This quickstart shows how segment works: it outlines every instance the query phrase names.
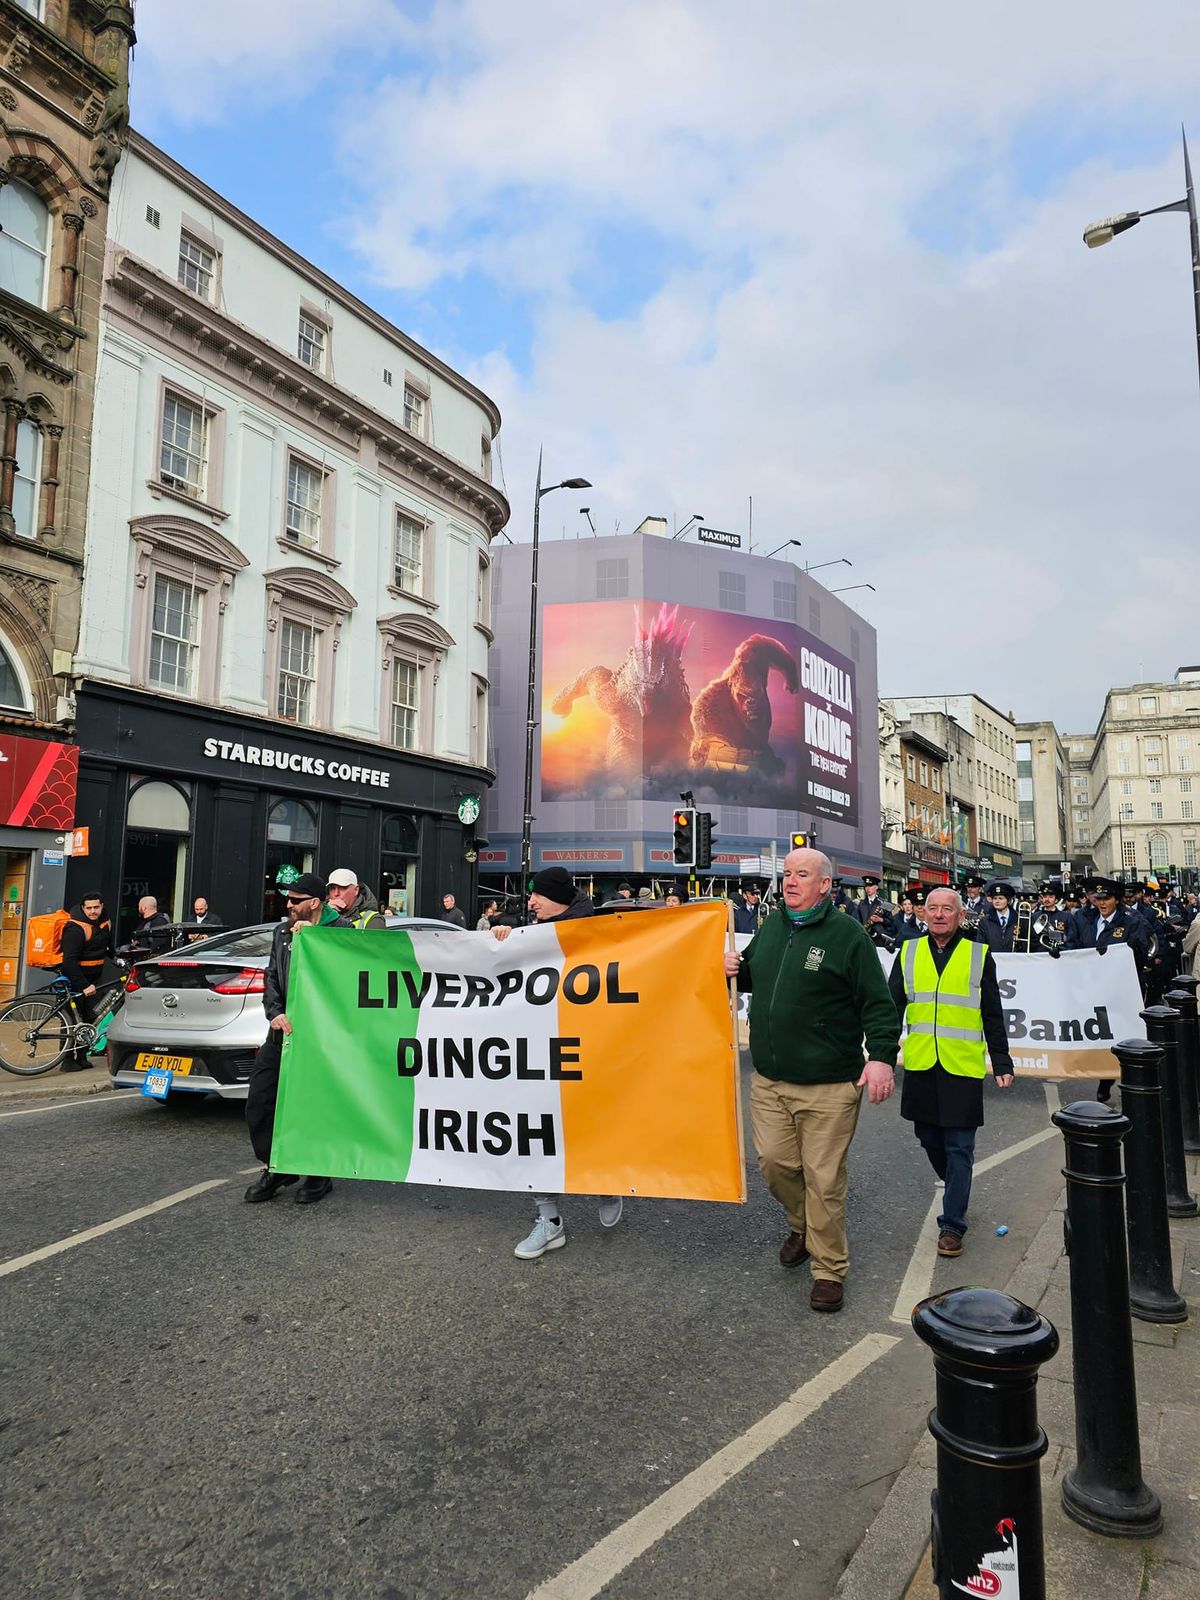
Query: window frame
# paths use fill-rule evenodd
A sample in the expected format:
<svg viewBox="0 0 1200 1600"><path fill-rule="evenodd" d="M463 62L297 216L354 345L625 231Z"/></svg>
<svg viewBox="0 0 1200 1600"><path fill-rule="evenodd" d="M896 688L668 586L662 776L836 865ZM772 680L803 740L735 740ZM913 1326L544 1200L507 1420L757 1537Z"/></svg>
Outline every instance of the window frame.
<svg viewBox="0 0 1200 1600"><path fill-rule="evenodd" d="M341 564L334 552L336 521L336 472L321 460L290 443L285 448L281 498L280 520L276 537L277 546L293 557L298 553L317 559L327 569L334 569ZM291 479L293 463L317 478L319 504L315 514L317 521L317 540L315 544L304 543L290 534L288 517L291 505Z"/></svg>
<svg viewBox="0 0 1200 1600"><path fill-rule="evenodd" d="M428 516L396 501L392 507L390 548L388 556L389 579L386 585L388 594L398 600L414 601L430 610L438 608L432 597L432 569L434 548L433 525ZM397 560L400 523L402 519L418 530L421 543L419 589L409 589L397 582Z"/></svg>
<svg viewBox="0 0 1200 1600"><path fill-rule="evenodd" d="M432 393L428 381L406 369L403 380L400 419L401 427L413 437L428 442L431 434ZM420 425L415 428L409 425L410 395L419 403Z"/></svg>
<svg viewBox="0 0 1200 1600"><path fill-rule="evenodd" d="M162 575L196 588L201 597L204 625L199 629L197 665L192 692L179 698L211 703L218 703L224 617L237 574L250 565L247 557L220 534L206 526L169 513L136 518L129 525L134 548L132 604L130 622L130 680L135 687L152 689L149 673L155 577ZM157 688L153 692L169 694L173 691Z"/></svg>
<svg viewBox="0 0 1200 1600"><path fill-rule="evenodd" d="M221 253L217 239L206 230L197 227L186 219L181 220L178 245L176 278L181 287L203 303L214 305L219 304ZM191 286L184 277L185 263L184 250L185 243L209 258L208 268L194 262L187 263L199 274L206 274L208 279L208 292Z"/></svg>
<svg viewBox="0 0 1200 1600"><path fill-rule="evenodd" d="M211 404L204 393L197 394L175 379L163 375L159 381L155 456L152 475L146 485L156 498L165 496L176 500L187 506L199 508L222 521L229 515L220 505L223 491L225 440L225 409ZM202 421L202 480L199 493L193 494L163 477L163 452L165 444L166 406L170 398L199 410Z"/></svg>
<svg viewBox="0 0 1200 1600"><path fill-rule="evenodd" d="M453 637L434 620L417 614L394 613L377 618L377 628L381 638L380 675L380 709L378 727L380 742L392 748L399 748L392 743L393 669L397 663L414 668L417 674L417 709L418 739L409 752L433 754L436 725L437 690L442 662L455 643Z"/></svg>
<svg viewBox="0 0 1200 1600"><path fill-rule="evenodd" d="M320 704L322 657L322 626L316 617L303 618L285 613L280 616L277 662L270 711L277 720L301 727L313 727ZM307 658L298 668L290 657L289 638L291 634L305 635L304 648ZM303 685L303 691L298 691L292 697L297 708L304 705L305 715L289 715L283 706L289 697L285 689L285 682Z"/></svg>
<svg viewBox="0 0 1200 1600"><path fill-rule="evenodd" d="M55 214L44 195L23 176L11 176L3 187L15 193L17 189L23 190L32 196L45 213L46 223L44 248L39 248L11 230L5 230L5 234L18 246L32 255L42 257L42 273L39 299L32 300L21 294L14 288L8 288L3 291L24 304L31 305L48 312L52 261L56 243Z"/></svg>
<svg viewBox="0 0 1200 1600"><path fill-rule="evenodd" d="M42 427L29 416L23 416L18 423L17 455L13 467L13 491L11 509L14 533L21 539L32 542L37 540L40 532L42 487L45 437ZM17 516L17 486L18 482L31 484L30 508L31 512L31 524L27 532L20 526ZM20 448L21 432L26 429L30 430L33 438L33 459L31 476L20 473Z"/></svg>
<svg viewBox="0 0 1200 1600"><path fill-rule="evenodd" d="M148 603L149 620L148 639L149 648L146 665L146 684L155 691L189 699L195 698L194 687L200 662L200 643L203 632L203 617L205 589L161 568L154 571L150 581ZM190 619L194 636L187 638L159 631L156 627L157 593L160 584L173 585L186 590L190 597L194 614ZM188 653L188 686L182 689L176 684L166 684L154 678L154 645L157 637L185 647Z"/></svg>
<svg viewBox="0 0 1200 1600"><path fill-rule="evenodd" d="M35 703L26 665L10 633L0 628L0 653L10 666L18 692L23 698L18 702L8 702L0 697L0 709L6 714L33 718L35 714Z"/></svg>
<svg viewBox="0 0 1200 1600"><path fill-rule="evenodd" d="M477 552L476 561L475 626L491 642L494 637L492 622L491 589L491 558L483 552Z"/></svg>
<svg viewBox="0 0 1200 1600"><path fill-rule="evenodd" d="M296 359L310 371L319 376L328 377L331 370L331 357L332 329L328 314L323 310L301 299L297 314ZM303 352L306 344L320 355L317 361L309 360ZM313 330L311 335L305 332L305 323Z"/></svg>
<svg viewBox="0 0 1200 1600"><path fill-rule="evenodd" d="M303 726L326 729L332 726L337 654L343 626L357 605L355 598L331 577L307 567L294 566L269 570L263 574L267 610L266 626L267 638L263 672L263 696L268 708L276 706L282 654L282 624L289 621L313 628L317 636L314 653L315 694L312 720Z"/></svg>

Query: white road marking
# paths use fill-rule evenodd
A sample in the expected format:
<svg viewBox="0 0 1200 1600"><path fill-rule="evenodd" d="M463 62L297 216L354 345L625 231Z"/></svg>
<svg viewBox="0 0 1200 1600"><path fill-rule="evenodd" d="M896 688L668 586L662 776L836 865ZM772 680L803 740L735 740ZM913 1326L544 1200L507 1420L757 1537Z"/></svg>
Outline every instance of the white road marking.
<svg viewBox="0 0 1200 1600"><path fill-rule="evenodd" d="M61 1240L0 1264L0 1277L6 1276L165 1210L218 1187L222 1187L231 1180L222 1178L203 1182Z"/></svg>
<svg viewBox="0 0 1200 1600"><path fill-rule="evenodd" d="M909 1326L913 1307L930 1293L937 1259L935 1225L944 1200L940 1189L935 1195L924 1220L906 1270L889 1321ZM1020 1141L975 1163L972 1176L977 1177L993 1169L1051 1139L1060 1138L1059 1130L1053 1126Z"/></svg>
<svg viewBox="0 0 1200 1600"><path fill-rule="evenodd" d="M792 1431L845 1386L901 1341L896 1337L877 1333L869 1334L794 1392L788 1399L592 1547L584 1555L530 1593L526 1600L592 1600L616 1577L725 1484Z"/></svg>
<svg viewBox="0 0 1200 1600"><path fill-rule="evenodd" d="M65 1101L56 1100L53 1104L0 1113L0 1120L11 1117L22 1116L82 1105L102 1104L137 1096L139 1091L132 1091L125 1092L116 1092L106 1091L91 1095L84 1099Z"/></svg>

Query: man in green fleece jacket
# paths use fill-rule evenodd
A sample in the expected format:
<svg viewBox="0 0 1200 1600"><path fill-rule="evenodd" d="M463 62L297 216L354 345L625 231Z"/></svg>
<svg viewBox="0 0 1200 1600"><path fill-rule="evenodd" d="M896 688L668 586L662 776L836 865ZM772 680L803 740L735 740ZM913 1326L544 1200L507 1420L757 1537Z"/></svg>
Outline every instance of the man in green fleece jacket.
<svg viewBox="0 0 1200 1600"><path fill-rule="evenodd" d="M827 856L815 849L798 849L784 859L783 906L772 912L743 954L726 953L725 975L737 977L739 989L752 991L750 1023L752 1133L763 1177L786 1213L791 1231L778 1252L782 1266L794 1268L811 1259L811 1308L824 1312L841 1311L848 1258L845 1217L848 1151L856 1127L863 1088L874 1105L892 1096L901 1023L873 944L858 920L837 913L831 902L832 865Z"/></svg>

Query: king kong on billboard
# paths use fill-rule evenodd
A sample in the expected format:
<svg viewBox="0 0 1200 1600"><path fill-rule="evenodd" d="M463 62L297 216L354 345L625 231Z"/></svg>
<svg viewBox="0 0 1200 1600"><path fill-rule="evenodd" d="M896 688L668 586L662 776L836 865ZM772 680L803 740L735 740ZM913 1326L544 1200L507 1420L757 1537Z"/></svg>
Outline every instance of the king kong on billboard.
<svg viewBox="0 0 1200 1600"><path fill-rule="evenodd" d="M541 795L544 801L614 798L675 801L681 791L691 789L697 801L788 809L858 824L856 695L853 663L795 624L655 602L600 601L550 605L543 610Z"/></svg>

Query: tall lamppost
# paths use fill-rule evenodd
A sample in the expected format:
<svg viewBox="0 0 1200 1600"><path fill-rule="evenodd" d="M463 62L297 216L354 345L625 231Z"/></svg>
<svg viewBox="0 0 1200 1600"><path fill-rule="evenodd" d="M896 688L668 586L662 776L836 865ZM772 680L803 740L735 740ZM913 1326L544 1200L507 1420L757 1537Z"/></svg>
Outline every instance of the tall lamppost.
<svg viewBox="0 0 1200 1600"><path fill-rule="evenodd" d="M521 866L522 897L527 893L531 866L532 793L536 687L540 502L545 495L561 488L584 489L592 486L589 481L579 477L570 478L553 485L542 487L542 453L539 449L533 520L527 709Z"/></svg>
<svg viewBox="0 0 1200 1600"><path fill-rule="evenodd" d="M836 558L832 560L810 565L806 563L804 570L807 574L830 566L842 564L849 566L853 565L852 561L848 558Z"/></svg>
<svg viewBox="0 0 1200 1600"><path fill-rule="evenodd" d="M1196 331L1198 370L1200 372L1200 231L1198 227L1196 203L1185 131L1181 130L1183 134L1183 147L1186 194L1182 200L1145 211L1130 211L1106 218L1089 226L1084 232L1083 239L1090 249L1110 242L1117 235L1133 227L1145 217L1167 212L1185 212L1189 218L1192 264L1194 311Z"/></svg>
<svg viewBox="0 0 1200 1600"><path fill-rule="evenodd" d="M868 581L858 584L828 591L832 594L838 594L846 592L851 592L857 589L868 589L876 593L876 587Z"/></svg>
<svg viewBox="0 0 1200 1600"><path fill-rule="evenodd" d="M792 538L784 541L767 555L767 559L771 558L781 550L790 546L802 547L802 541Z"/></svg>

